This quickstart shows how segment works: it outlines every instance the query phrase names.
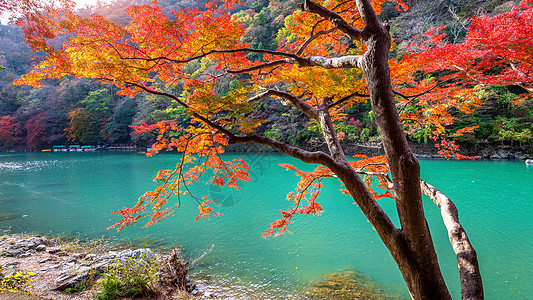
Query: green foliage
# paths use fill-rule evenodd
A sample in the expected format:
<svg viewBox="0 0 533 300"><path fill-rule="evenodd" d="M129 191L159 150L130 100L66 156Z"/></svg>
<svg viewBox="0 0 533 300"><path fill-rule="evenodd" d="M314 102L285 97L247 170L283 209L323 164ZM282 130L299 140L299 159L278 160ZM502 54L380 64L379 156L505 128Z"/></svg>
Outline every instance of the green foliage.
<svg viewBox="0 0 533 300"><path fill-rule="evenodd" d="M94 91L90 92L86 98L81 103L86 110L97 117L101 117L105 118L110 116L112 107L111 106L111 99L107 89L101 89Z"/></svg>
<svg viewBox="0 0 533 300"><path fill-rule="evenodd" d="M494 130L497 136L492 135L491 138L501 141L509 141L526 142L532 138L532 133L530 129L524 128L524 124L520 124L516 118L509 119L501 118L495 122Z"/></svg>
<svg viewBox="0 0 533 300"><path fill-rule="evenodd" d="M107 138L108 142L113 143L129 143L131 140L130 135L131 129L129 126L133 124L133 119L136 113L136 108L137 106L135 100L129 98L124 101L119 107L116 111L113 118L113 122L109 123L106 128L107 132Z"/></svg>
<svg viewBox="0 0 533 300"><path fill-rule="evenodd" d="M71 287L64 290L64 294L70 294L77 293L89 290L92 288L92 284L90 283L82 283L75 286L76 287Z"/></svg>
<svg viewBox="0 0 533 300"><path fill-rule="evenodd" d="M104 300L117 299L127 297L149 297L158 295L159 291L156 285L156 275L159 269L159 265L153 261L148 263L142 258L129 258L125 260L120 260L106 270L102 278L97 282L98 292L94 295L95 299Z"/></svg>

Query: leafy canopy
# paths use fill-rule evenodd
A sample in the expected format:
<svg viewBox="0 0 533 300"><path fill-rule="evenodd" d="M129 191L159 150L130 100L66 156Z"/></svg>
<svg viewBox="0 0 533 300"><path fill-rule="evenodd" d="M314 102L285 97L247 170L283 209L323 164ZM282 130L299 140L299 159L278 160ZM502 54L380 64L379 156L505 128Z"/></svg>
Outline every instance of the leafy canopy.
<svg viewBox="0 0 533 300"><path fill-rule="evenodd" d="M152 124L142 124L134 128L138 133L157 132L157 140L149 154L169 150L182 152L182 157L173 170L161 170L154 179L160 186L140 197L136 205L116 212L123 215L123 219L113 226L119 230L149 214L148 226L174 213L181 204L181 196L190 194L188 187L208 174L211 184L238 189L238 181L249 181L248 166L243 160L225 161L219 156L229 143L261 143L294 151L289 145L271 138L253 135L254 130L266 120L249 116L260 98L275 98L285 105L291 105L311 116L313 108L327 106L328 117L335 121L344 119L344 110L368 99L365 79L361 71L341 62L335 64L333 58L350 58L366 52L365 45L348 37L337 28L344 24L335 24L309 12L295 11L285 22L285 26L278 35L279 43L277 50L253 49L243 41L244 30L240 18L230 13L240 1L222 0L207 3L204 9L180 9L172 12L172 18L165 15L155 0L151 5L132 6L126 10L131 20L128 25L122 26L96 14L88 18L79 17L68 7L61 10L49 9L44 12L34 12L22 23L28 45L35 51L45 52L47 57L34 66L34 71L17 80L16 84L40 86L44 79L60 78L67 75L89 78L117 86L120 94L132 97L144 93L170 98L186 110L182 112L192 119L186 124L168 120ZM479 105L478 97L465 85L451 84L448 79L431 76L417 77L415 71L429 66L434 56L414 54L390 61L393 83L397 91L397 104L406 132L415 137L438 140L444 154L463 159L454 143L446 139L471 131L475 128L463 128L455 133L446 129L454 122L448 108L454 107L469 114ZM323 208L315 201L324 178L334 177L332 171L319 165L313 172L295 171L301 180L295 192L286 196L295 206L281 214L283 218L273 223L264 235L286 232L286 226L295 214L319 213ZM361 175L376 199L386 197L394 198L385 157L361 157L351 165ZM320 4L342 17L346 22L359 29L364 25L354 1L327 0ZM213 213L210 199L194 197L199 205L198 219ZM191 64L200 61L201 68L193 74L185 72ZM173 95L170 88L180 83L185 91L180 95ZM386 0L376 0L371 3L378 14ZM229 90L220 90L219 82L235 82ZM370 188L376 182L385 191L379 194ZM399 10L408 8L401 0L395 0ZM172 206L169 202L174 195L177 199ZM81 110L75 117L83 117ZM332 65L323 64L332 60Z"/></svg>

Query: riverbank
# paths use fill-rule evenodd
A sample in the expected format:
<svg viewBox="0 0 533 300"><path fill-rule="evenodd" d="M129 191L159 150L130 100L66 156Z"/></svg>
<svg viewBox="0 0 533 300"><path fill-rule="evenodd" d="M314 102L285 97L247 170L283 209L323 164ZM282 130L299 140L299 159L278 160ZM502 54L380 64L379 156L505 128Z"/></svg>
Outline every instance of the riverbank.
<svg viewBox="0 0 533 300"><path fill-rule="evenodd" d="M216 295L205 291L191 282L187 274L189 265L179 255L179 251L175 250L171 253L157 253L149 249L134 249L124 248L99 240L95 240L82 243L77 240L65 240L36 235L16 234L0 236L0 294L9 290L21 291L19 298L25 293L35 295L48 299L67 300L86 300L101 297L106 293L106 279L116 279L120 277L123 270L127 269L128 280L137 279L149 289L151 294L140 295L140 299L215 299ZM10 293L10 298L17 294Z"/></svg>
<svg viewBox="0 0 533 300"><path fill-rule="evenodd" d="M475 143L458 143L461 154L485 160L522 160L533 159L533 148L528 145L521 146L519 145L510 145L495 143L490 143L486 141ZM344 152L348 155L362 154L370 156L384 155L384 151L381 142L342 142ZM435 143L430 141L427 143L419 143L410 140L409 144L412 150L418 158L427 159L445 159L444 155L438 153L439 149L435 147ZM236 145L228 145L225 150L229 153L278 153L274 149L262 145L248 144L240 144ZM326 145L295 145L314 151L321 151L328 152ZM37 151L24 148L10 149L4 149L0 148L0 152L32 152ZM140 151L139 154L145 154L145 151Z"/></svg>
<svg viewBox="0 0 533 300"><path fill-rule="evenodd" d="M216 287L209 284L211 276L202 276L195 285L195 280L191 281L187 275L188 263L176 255L176 251L169 255L155 252L147 248L141 249L122 248L118 245L112 245L101 240L94 240L82 243L78 240L64 240L37 235L12 234L0 236L0 300L43 300L50 299L59 300L122 299L161 300L173 299L177 300L240 299L264 299L250 290L235 290L228 293L227 287ZM404 298L385 294L373 281L369 276L348 269L337 273L323 275L321 280L306 287L298 298L309 299L342 299L399 300ZM130 269L128 280L152 272L154 282L145 282L153 285L154 291L151 295L140 295L133 297L125 297L108 298L109 292L103 293L105 279L117 274L116 268L117 264L121 270L126 267L133 268L133 276ZM214 289L223 292L219 297L210 291ZM153 266L158 267L157 272L153 272Z"/></svg>

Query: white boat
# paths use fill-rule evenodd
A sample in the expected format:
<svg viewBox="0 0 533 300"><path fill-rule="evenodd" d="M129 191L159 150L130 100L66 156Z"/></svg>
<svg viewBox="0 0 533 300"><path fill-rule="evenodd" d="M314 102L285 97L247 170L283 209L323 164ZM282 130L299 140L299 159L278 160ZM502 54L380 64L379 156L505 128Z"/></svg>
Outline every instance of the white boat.
<svg viewBox="0 0 533 300"><path fill-rule="evenodd" d="M529 164L533 165L533 159L529 159L525 160L525 163L529 165L531 165Z"/></svg>

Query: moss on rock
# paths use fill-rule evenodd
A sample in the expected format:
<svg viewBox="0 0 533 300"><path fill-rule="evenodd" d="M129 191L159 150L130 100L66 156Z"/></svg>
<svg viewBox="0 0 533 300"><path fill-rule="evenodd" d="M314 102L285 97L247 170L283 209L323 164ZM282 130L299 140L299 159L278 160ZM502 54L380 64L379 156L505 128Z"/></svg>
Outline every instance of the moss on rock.
<svg viewBox="0 0 533 300"><path fill-rule="evenodd" d="M370 276L362 274L350 269L339 272L323 275L321 280L311 285L305 289L304 294L307 299L367 299L372 300L395 299L402 299L402 298L385 294L372 280Z"/></svg>

